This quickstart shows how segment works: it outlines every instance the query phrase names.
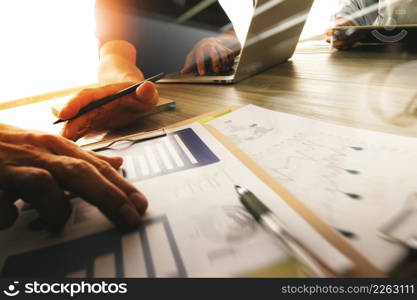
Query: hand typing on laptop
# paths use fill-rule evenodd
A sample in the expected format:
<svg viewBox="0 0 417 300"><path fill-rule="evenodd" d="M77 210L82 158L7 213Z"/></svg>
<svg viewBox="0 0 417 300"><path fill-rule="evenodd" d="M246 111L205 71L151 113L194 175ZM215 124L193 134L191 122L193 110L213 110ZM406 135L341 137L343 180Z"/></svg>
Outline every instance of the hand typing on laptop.
<svg viewBox="0 0 417 300"><path fill-rule="evenodd" d="M79 110L94 101L104 97L118 92L131 85L144 79L142 72L136 66L136 48L127 41L109 41L100 48L99 82L101 86L96 88L84 89L72 98L60 112L58 116L60 119L67 120L75 116ZM158 91L153 83L147 82L136 90L136 92L122 97L119 99L87 113L74 120L66 122L63 130L62 135L67 138L75 141L88 133L121 128L125 126L137 118L138 114L151 110L158 102L159 98Z"/></svg>
<svg viewBox="0 0 417 300"><path fill-rule="evenodd" d="M11 227L19 215L15 203L18 199L22 199L36 209L46 228L52 231L58 231L64 226L71 213L71 205L63 190L69 191L81 196L87 201L96 206L120 229L131 229L138 225L147 207L147 200L140 192L116 171L122 164L122 159L118 157L107 157L82 150L74 143L62 137L24 130L11 126L0 124L0 229Z"/></svg>
<svg viewBox="0 0 417 300"><path fill-rule="evenodd" d="M184 66L180 73L189 73L195 71L197 71L199 75L205 75L210 72L219 73L230 71L232 69L236 57L239 53L241 46L234 31L230 30L223 33L216 37L205 38L198 42L186 57Z"/></svg>

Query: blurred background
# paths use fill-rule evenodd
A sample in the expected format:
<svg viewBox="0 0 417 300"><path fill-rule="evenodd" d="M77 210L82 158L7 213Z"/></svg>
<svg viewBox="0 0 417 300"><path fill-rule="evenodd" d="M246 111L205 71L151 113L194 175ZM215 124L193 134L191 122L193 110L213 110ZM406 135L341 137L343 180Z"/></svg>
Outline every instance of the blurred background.
<svg viewBox="0 0 417 300"><path fill-rule="evenodd" d="M94 0L1 0L0 5L0 34L2 41L0 49L0 103L33 95L37 95L93 83L97 81L96 76L98 61L98 46L95 33ZM323 33L326 28L330 23L331 17L337 6L339 1L333 0L316 0L301 38L303 40ZM234 25L240 39L244 40L252 8L252 0L241 0L237 1L219 0ZM238 1L240 9L233 9ZM175 0L174 3L181 4L182 0ZM159 1L150 1L154 3Z"/></svg>

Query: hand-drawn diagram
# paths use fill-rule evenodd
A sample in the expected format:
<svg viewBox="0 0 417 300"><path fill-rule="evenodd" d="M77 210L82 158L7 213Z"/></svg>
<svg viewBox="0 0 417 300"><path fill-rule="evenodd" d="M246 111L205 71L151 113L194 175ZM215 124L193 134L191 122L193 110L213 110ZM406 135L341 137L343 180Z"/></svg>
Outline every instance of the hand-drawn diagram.
<svg viewBox="0 0 417 300"><path fill-rule="evenodd" d="M378 224L398 205L405 201L409 193L415 191L415 184L411 179L417 176L416 167L410 167L410 162L415 161L417 145L413 139L387 135L369 131L334 125L310 119L275 112L253 106L249 106L209 122L255 161L272 176L325 221L332 226L380 265L387 266L389 262L389 251L398 251L393 245L388 251L389 245L378 237L377 232ZM372 249L375 245L386 250L376 253Z"/></svg>
<svg viewBox="0 0 417 300"><path fill-rule="evenodd" d="M262 137L273 130L272 128L267 128L260 125L256 123L253 123L247 126L234 125L232 120L224 121L224 124L227 124L227 130L231 133L228 137L234 144L238 145L246 141L252 141L258 139Z"/></svg>
<svg viewBox="0 0 417 300"><path fill-rule="evenodd" d="M321 200L321 204L328 213L323 216L331 223L334 223L334 211L333 206L338 204L334 202L341 197L346 197L353 200L362 200L363 196L356 191L344 190L339 186L338 181L342 176L360 176L361 171L350 166L346 165L347 157L353 153L359 153L365 151L364 147L349 144L344 141L326 144L302 133L298 133L275 141L262 148L246 148L255 160L269 172L278 181L282 183L286 182L289 185L303 185L306 189L324 185L327 195ZM223 133L235 143L245 148L250 142L259 141L270 132L272 134L278 131L269 124L261 125L255 123L248 126L237 125L231 120L224 121ZM345 236L352 238L358 236L345 229L338 229L342 232L346 233Z"/></svg>

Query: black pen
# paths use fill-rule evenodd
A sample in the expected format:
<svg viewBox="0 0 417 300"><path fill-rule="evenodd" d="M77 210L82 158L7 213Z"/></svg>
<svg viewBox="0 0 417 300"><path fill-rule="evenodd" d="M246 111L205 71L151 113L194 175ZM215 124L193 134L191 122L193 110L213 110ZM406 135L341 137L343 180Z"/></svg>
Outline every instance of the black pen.
<svg viewBox="0 0 417 300"><path fill-rule="evenodd" d="M53 123L55 125L66 121L73 120L90 111L102 106L119 98L133 92L141 85L146 81L155 82L165 77L165 73L161 73L159 74L151 77L135 84L112 95L108 96L105 97L95 101L80 109L80 111L73 117L67 120L58 120Z"/></svg>
<svg viewBox="0 0 417 300"><path fill-rule="evenodd" d="M293 236L288 232L275 214L251 192L240 186L236 185L235 188L239 196L241 202L258 223L267 231L279 239L291 255L308 268L311 273L318 277L337 277L337 275L331 268Z"/></svg>

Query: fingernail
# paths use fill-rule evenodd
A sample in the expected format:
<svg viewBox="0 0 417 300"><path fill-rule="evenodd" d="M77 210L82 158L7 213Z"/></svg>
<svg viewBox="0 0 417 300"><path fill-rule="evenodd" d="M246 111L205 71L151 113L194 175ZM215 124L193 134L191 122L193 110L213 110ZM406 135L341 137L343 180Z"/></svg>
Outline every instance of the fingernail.
<svg viewBox="0 0 417 300"><path fill-rule="evenodd" d="M145 197L141 194L136 192L137 193L132 193L129 197L129 198L135 206L141 215L144 215L148 206L148 202Z"/></svg>
<svg viewBox="0 0 417 300"><path fill-rule="evenodd" d="M122 228L123 229L132 229L137 226L138 226L141 219L140 215L132 205L128 203L125 203L119 210L115 222L117 226Z"/></svg>

